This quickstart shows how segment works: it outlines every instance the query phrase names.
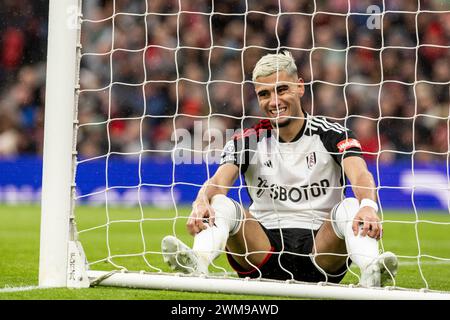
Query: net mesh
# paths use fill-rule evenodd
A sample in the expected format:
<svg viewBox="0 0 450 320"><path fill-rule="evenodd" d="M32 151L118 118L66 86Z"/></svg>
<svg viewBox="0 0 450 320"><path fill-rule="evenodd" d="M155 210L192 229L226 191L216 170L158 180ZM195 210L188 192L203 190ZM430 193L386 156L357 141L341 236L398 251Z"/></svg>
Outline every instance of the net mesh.
<svg viewBox="0 0 450 320"><path fill-rule="evenodd" d="M231 1L185 0L146 1L140 0L84 1L81 29L80 80L78 113L76 213L79 233L91 268L138 270L165 272L169 271L162 261L160 243L164 235L173 234L191 244L184 227L190 212L189 206L204 181L214 173L224 144L234 129L243 129L261 119L251 77L252 69L260 55L288 49L294 56L305 84L302 106L310 114L323 116L353 130L363 146L364 157L374 172L385 230L395 229L397 234L387 236L380 242L382 249L398 253L402 265L416 280L396 286L441 289L440 278L433 279L433 273L450 263L448 239L450 198L449 193L449 101L450 5L444 1L376 1L375 5L368 1L269 1L235 0ZM244 182L241 177L231 193L235 199L248 206ZM232 274L223 254L213 265L214 272ZM402 209L403 215L389 215L392 209ZM347 282L354 282L358 272L351 272ZM436 208L448 214L430 215ZM389 179L397 174L398 180Z"/></svg>

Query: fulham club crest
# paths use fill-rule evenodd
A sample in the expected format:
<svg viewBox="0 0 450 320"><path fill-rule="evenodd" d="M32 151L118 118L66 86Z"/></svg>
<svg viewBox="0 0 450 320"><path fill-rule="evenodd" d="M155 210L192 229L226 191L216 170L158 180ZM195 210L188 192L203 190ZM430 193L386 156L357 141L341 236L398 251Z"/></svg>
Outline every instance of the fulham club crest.
<svg viewBox="0 0 450 320"><path fill-rule="evenodd" d="M317 161L315 152L311 152L306 156L306 160L308 168L308 169L312 169L315 165Z"/></svg>

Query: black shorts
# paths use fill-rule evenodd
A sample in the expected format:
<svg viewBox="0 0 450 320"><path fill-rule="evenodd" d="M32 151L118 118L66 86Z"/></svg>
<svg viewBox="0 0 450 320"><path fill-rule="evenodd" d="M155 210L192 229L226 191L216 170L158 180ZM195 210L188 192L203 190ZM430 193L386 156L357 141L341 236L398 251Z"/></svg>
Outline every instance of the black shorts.
<svg viewBox="0 0 450 320"><path fill-rule="evenodd" d="M312 251L313 245L313 231L315 236L318 233L309 229L302 229L294 228L282 229L284 243L281 242L280 229L267 229L262 227L269 239L272 247L270 252L266 255L264 260L260 265L253 269L248 271L244 270L233 258L231 253L227 252L227 257L230 264L240 277L260 278L279 280L294 280L308 282L317 282L326 281L334 283L339 283L344 277L347 271L347 265L344 265L335 275L327 273L328 278L320 270L316 268L309 255ZM349 258L348 265L352 264Z"/></svg>

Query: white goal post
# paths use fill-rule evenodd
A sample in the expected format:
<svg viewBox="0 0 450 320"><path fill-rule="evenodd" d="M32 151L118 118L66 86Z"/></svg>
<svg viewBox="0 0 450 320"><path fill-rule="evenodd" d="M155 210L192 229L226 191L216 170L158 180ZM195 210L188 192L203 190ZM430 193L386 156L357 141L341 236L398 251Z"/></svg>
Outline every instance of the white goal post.
<svg viewBox="0 0 450 320"><path fill-rule="evenodd" d="M69 255L74 259L73 250L70 254L69 247L75 233L71 228L74 224L73 217L74 168L75 162L74 144L76 111L76 93L78 81L78 74L79 38L80 32L78 19L81 12L81 1L75 0L56 1L50 1L49 10L49 25L46 92L46 106L45 119L43 176L41 210L41 230L39 276L39 286L46 287L63 287L70 286L68 270L75 265L69 261ZM88 283L88 279L80 280L85 287Z"/></svg>
<svg viewBox="0 0 450 320"><path fill-rule="evenodd" d="M417 290L393 287L371 289L363 288L353 285L333 285L325 283L311 284L288 281L280 281L240 279L230 276L207 276L197 277L170 273L120 269L103 271L89 269L82 243L78 239L75 211L76 193L76 184L78 109L80 59L82 47L80 41L82 14L82 0L49 0L49 27L45 118L44 151L42 192L39 278L39 286L47 288L63 287L84 288L96 285L138 288L238 294L267 295L312 298L351 299L450 299L450 293L423 289Z"/></svg>

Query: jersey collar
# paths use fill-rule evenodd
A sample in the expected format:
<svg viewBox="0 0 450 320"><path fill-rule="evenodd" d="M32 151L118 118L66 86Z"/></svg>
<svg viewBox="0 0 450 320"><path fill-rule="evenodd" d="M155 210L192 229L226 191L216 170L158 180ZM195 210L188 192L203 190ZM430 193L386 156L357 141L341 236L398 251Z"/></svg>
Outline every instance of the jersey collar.
<svg viewBox="0 0 450 320"><path fill-rule="evenodd" d="M301 128L297 134L292 140L287 142L282 139L277 132L278 141L281 143L292 143L297 141L303 136L305 129L307 125L307 120L308 122L309 117L308 113L302 108L302 111L304 115L304 119L305 117L303 124Z"/></svg>

